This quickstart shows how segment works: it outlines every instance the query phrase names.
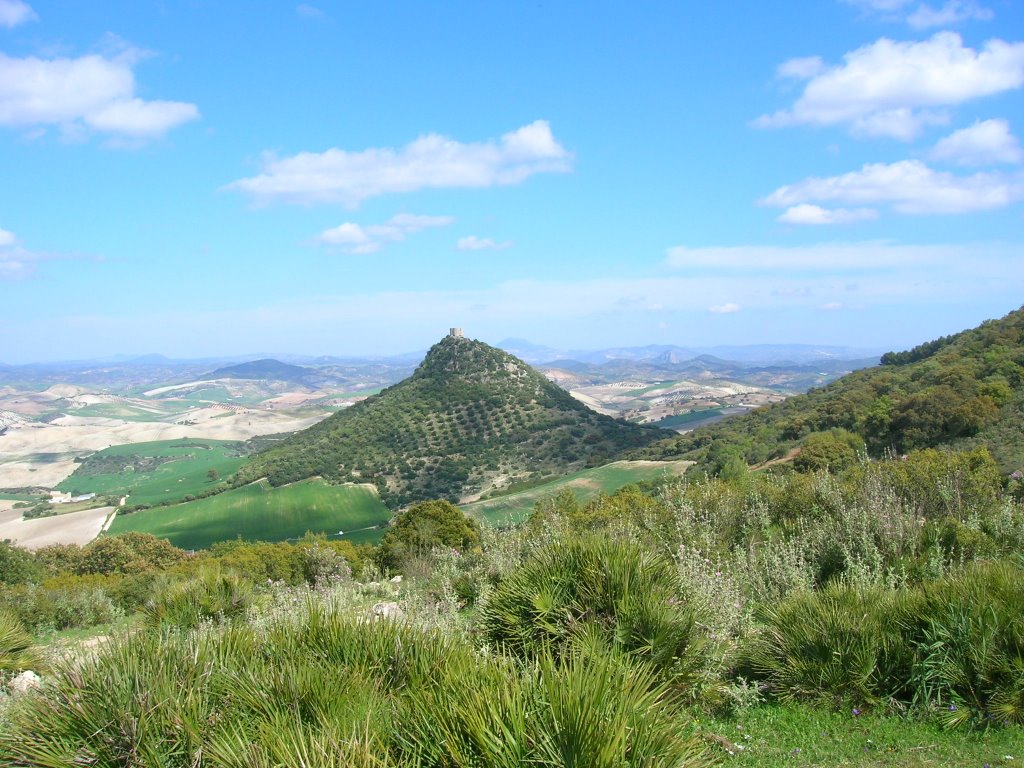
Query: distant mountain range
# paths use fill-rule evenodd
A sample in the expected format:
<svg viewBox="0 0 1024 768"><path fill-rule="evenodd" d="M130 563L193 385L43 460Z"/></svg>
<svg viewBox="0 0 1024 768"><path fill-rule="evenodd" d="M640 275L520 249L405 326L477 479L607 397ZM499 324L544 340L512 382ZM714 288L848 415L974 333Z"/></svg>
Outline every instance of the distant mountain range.
<svg viewBox="0 0 1024 768"><path fill-rule="evenodd" d="M806 363L829 360L877 358L886 350L840 346L792 344L723 345L710 347L683 347L672 345L654 345L608 348L596 350L561 350L532 343L526 340L510 338L499 342L496 346L532 364L551 364L555 361L573 360L585 363L600 364L615 360L676 364L707 356L727 361L767 364L772 363Z"/></svg>

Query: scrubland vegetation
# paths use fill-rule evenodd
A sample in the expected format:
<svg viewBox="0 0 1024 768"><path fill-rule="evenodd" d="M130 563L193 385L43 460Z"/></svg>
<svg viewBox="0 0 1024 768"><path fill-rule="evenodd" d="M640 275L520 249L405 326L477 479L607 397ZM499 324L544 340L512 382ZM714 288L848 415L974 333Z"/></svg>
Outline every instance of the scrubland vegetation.
<svg viewBox="0 0 1024 768"><path fill-rule="evenodd" d="M378 548L308 539L294 544L227 542L192 555L141 533L103 538L85 547L50 547L31 554L6 545L0 553L6 631L1 665L10 673L27 667L20 654L36 652L17 627L31 631L38 642L60 629L102 623L110 638L93 648L49 653L41 689L12 699L4 708L0 758L12 766L64 765L687 766L732 759L755 765L822 763L822 744L832 742L850 765L925 764L930 760L1007 765L1024 727L1024 511L991 456L981 448L962 454L927 450L883 461L856 460L842 471L778 469L725 479L696 476L580 502L568 491L539 503L525 525L501 531L480 526L443 500L416 505L399 516Z"/></svg>

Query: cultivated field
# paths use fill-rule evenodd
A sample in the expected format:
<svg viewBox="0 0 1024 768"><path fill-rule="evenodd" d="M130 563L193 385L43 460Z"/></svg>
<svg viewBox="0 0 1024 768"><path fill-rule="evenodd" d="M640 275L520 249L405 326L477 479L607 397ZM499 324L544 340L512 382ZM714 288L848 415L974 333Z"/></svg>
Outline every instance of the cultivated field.
<svg viewBox="0 0 1024 768"><path fill-rule="evenodd" d="M205 548L216 542L242 537L247 540L279 541L300 537L307 532L324 533L333 536L344 530L343 539L357 542L376 541L384 532L374 527L387 523L391 514L372 489L366 486L330 485L319 479L312 479L274 489L264 482L255 483L211 497L169 507L155 508L117 517L109 530L111 534L135 531L154 534L186 549Z"/></svg>
<svg viewBox="0 0 1024 768"><path fill-rule="evenodd" d="M186 439L141 443L111 447L92 455L68 478L58 486L58 490L69 491L76 495L90 492L100 495L129 496L127 504L157 504L168 501L181 501L187 496L195 496L215 486L218 481L210 478L209 473L213 469L219 478L227 478L246 460L232 450L239 444L225 441Z"/></svg>
<svg viewBox="0 0 1024 768"><path fill-rule="evenodd" d="M619 461L604 466L586 470L522 491L494 498L461 505L463 510L478 517L492 525L520 522L528 516L536 503L567 488L573 491L581 501L588 501L603 493L611 493L629 484L683 474L693 461Z"/></svg>
<svg viewBox="0 0 1024 768"><path fill-rule="evenodd" d="M26 520L22 519L22 509L13 509L14 500L0 500L0 540L6 540L28 549L36 549L51 544L77 544L84 545L99 535L106 520L114 511L113 507L101 507L49 517Z"/></svg>

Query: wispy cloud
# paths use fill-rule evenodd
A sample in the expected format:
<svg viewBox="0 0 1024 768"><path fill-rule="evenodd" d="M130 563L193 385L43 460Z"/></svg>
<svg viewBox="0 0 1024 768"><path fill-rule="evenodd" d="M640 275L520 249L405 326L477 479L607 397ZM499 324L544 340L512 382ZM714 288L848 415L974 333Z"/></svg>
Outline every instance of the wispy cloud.
<svg viewBox="0 0 1024 768"><path fill-rule="evenodd" d="M510 248L513 244L511 241L496 241L491 238L481 238L474 235L459 238L456 245L457 249L466 251L487 250L498 250Z"/></svg>
<svg viewBox="0 0 1024 768"><path fill-rule="evenodd" d="M318 153L305 152L283 158L267 152L262 159L262 174L233 182L226 187L243 192L259 203L338 203L353 207L370 198L387 194L406 193L428 188L474 188L517 184L538 173L566 172L571 169L572 156L553 136L548 122L539 120L488 142L465 143L436 134L422 136L401 148L373 148L355 152L334 148Z"/></svg>
<svg viewBox="0 0 1024 768"><path fill-rule="evenodd" d="M708 308L708 312L715 314L730 314L739 312L741 308L739 304L730 302L718 305L713 305Z"/></svg>
<svg viewBox="0 0 1024 768"><path fill-rule="evenodd" d="M924 29L942 26L948 27L967 21L987 21L994 18L994 12L972 0L948 0L939 7L916 0L846 0L851 4L859 7L867 13L888 21L904 21L914 29Z"/></svg>
<svg viewBox="0 0 1024 768"><path fill-rule="evenodd" d="M830 202L859 205L874 205L887 204L898 213L923 215L932 214L956 214L1004 207L1024 197L1024 180L1021 176L992 172L962 176L934 170L919 160L906 160L888 164L866 164L860 170L832 177L811 177L795 184L781 187L760 201L763 206L788 208L808 203Z"/></svg>
<svg viewBox="0 0 1024 768"><path fill-rule="evenodd" d="M805 63L811 59L796 59L781 65L779 71L808 80L803 92L791 108L759 117L754 123L756 127L769 128L797 125L829 126L844 125L856 136L884 136L908 141L916 137L925 126L948 122L947 109L973 99L1020 88L1024 83L1024 43L1011 43L996 39L986 42L979 51L965 46L960 36L952 32L939 32L928 40L917 42L897 42L885 38L846 54L843 63L817 71Z"/></svg>
<svg viewBox="0 0 1024 768"><path fill-rule="evenodd" d="M407 235L427 229L448 226L454 223L455 218L450 216L433 216L409 214L397 214L383 224L371 225L365 227L353 222L346 222L336 227L325 230L315 239L318 243L329 246L336 246L349 253L358 254L366 254L378 252L385 244L404 241Z"/></svg>
<svg viewBox="0 0 1024 768"><path fill-rule="evenodd" d="M64 258L77 258L79 257L35 251L24 246L13 232L0 228L0 280L17 280L32 277L36 272L39 262Z"/></svg>
<svg viewBox="0 0 1024 768"><path fill-rule="evenodd" d="M929 154L930 160L948 162L963 166L979 166L1001 164L1016 164L1024 161L1024 154L1016 137L1011 134L1008 122L1002 118L976 122L973 126L956 131L938 142Z"/></svg>
<svg viewBox="0 0 1024 768"><path fill-rule="evenodd" d="M862 221L878 219L878 213L875 209L867 208L846 209L842 208L826 209L816 205L803 203L791 207L778 217L778 222L803 225L815 225L848 224Z"/></svg>
<svg viewBox="0 0 1024 768"><path fill-rule="evenodd" d="M160 137L172 128L200 117L198 109L194 104L176 101L146 100L137 97L133 67L144 56L137 49L125 48L113 57L96 54L73 58L42 59L34 57L13 58L0 53L0 125L28 128L58 126L66 133L80 135L95 131L119 138L139 141Z"/></svg>
<svg viewBox="0 0 1024 768"><path fill-rule="evenodd" d="M36 20L38 17L32 8L21 0L0 0L0 27L12 28L26 22Z"/></svg>

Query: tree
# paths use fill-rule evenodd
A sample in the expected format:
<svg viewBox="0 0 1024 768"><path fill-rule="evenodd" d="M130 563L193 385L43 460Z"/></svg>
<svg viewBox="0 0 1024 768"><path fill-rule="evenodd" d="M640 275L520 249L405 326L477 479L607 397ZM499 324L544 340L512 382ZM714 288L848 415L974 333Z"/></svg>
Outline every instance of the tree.
<svg viewBox="0 0 1024 768"><path fill-rule="evenodd" d="M214 467L208 470L207 474L211 482L216 482L219 478L219 473Z"/></svg>
<svg viewBox="0 0 1024 768"><path fill-rule="evenodd" d="M480 528L478 523L445 499L418 503L398 514L382 539L376 556L379 566L386 571L399 569L403 561L409 557L428 554L436 547L445 547L463 551L476 548L480 541Z"/></svg>

